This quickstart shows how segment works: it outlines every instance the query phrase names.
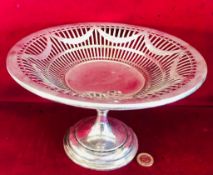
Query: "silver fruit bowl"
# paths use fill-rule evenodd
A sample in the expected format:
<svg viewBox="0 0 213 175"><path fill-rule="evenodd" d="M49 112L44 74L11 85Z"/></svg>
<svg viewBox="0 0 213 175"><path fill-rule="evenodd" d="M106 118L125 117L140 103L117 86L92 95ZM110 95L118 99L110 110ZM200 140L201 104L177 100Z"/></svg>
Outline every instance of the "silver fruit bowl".
<svg viewBox="0 0 213 175"><path fill-rule="evenodd" d="M153 29L122 24L100 23L83 23L79 24L66 25L49 28L32 34L18 42L10 51L7 58L7 67L8 71L14 80L23 87L41 97L57 102L78 107L96 109L97 113L97 117L90 117L80 121L69 129L64 139L64 147L67 154L71 160L80 165L91 169L102 170L109 170L118 168L123 166L130 162L134 157L138 148L138 142L135 133L126 124L116 119L106 117L109 110L128 110L148 108L167 104L183 98L189 95L199 88L206 78L207 71L207 67L203 58L195 49L185 42L173 36Z"/></svg>

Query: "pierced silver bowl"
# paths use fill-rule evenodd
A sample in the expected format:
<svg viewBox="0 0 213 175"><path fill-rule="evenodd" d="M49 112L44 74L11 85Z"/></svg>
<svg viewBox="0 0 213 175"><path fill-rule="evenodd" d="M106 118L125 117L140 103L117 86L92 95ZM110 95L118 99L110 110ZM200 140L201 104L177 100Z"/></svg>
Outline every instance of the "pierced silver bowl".
<svg viewBox="0 0 213 175"><path fill-rule="evenodd" d="M79 107L95 109L98 111L97 117L93 117L82 120L70 128L64 139L64 147L68 157L81 166L98 170L109 170L118 168L124 166L132 160L137 152L138 144L137 138L133 131L127 125L116 119L111 118L107 119L107 112L110 110L121 110L140 109L164 105L181 99L192 93L199 88L206 78L207 71L207 67L203 58L195 49L185 42L173 36L153 29L122 24L96 23L83 23L53 27L34 33L18 42L9 52L7 60L7 70L15 81L28 90L44 98L65 104Z"/></svg>

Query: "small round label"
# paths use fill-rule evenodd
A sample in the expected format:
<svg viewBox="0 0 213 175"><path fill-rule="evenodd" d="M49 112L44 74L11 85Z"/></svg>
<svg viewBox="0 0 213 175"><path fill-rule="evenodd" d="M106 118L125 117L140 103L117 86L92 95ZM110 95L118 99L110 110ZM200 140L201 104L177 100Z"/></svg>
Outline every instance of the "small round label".
<svg viewBox="0 0 213 175"><path fill-rule="evenodd" d="M138 164L144 167L150 167L154 164L154 160L152 156L150 154L146 153L141 153L139 154L138 154L137 158L137 162L140 163Z"/></svg>

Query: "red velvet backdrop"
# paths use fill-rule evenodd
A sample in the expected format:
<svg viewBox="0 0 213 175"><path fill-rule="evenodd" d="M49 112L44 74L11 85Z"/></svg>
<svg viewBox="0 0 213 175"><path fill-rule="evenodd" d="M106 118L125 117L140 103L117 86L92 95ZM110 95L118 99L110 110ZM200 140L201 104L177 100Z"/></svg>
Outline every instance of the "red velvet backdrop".
<svg viewBox="0 0 213 175"><path fill-rule="evenodd" d="M212 81L213 73L213 62L212 58L213 54L213 0L195 0L191 1L181 0L102 0L95 0L91 1L81 0L62 0L58 1L44 0L9 0L0 2L0 80L1 84L0 95L0 175L57 174L63 175L72 174L128 174L183 175L213 175L213 170L212 166L213 162L213 121L212 117L213 111L213 85ZM78 166L71 162L66 156L63 150L62 143L62 139L66 129L81 118L95 113L89 110L60 105L40 98L28 92L15 83L9 76L6 70L5 65L6 56L8 51L13 44L23 37L38 30L48 27L62 24L84 22L95 22L119 22L155 28L177 36L194 46L204 57L208 66L208 74L206 82L199 90L189 97L185 99L168 106L154 109L123 112L112 112L111 115L117 117L133 127L139 138L140 145L139 152L145 151L151 153L155 159L155 163L153 167L149 168L143 168L138 165L135 160L124 168L109 172L98 172L85 169Z"/></svg>

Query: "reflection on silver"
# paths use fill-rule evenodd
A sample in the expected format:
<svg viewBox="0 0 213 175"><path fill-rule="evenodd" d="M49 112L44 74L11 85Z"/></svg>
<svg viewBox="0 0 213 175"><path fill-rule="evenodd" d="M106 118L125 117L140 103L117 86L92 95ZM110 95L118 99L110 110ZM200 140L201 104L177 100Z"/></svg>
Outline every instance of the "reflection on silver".
<svg viewBox="0 0 213 175"><path fill-rule="evenodd" d="M137 151L138 146L138 142L136 136L132 130L119 120L110 118L108 122L107 115L107 111L98 110L98 116L85 119L77 123L75 126L71 127L64 139L64 147L67 154L73 161L82 166L88 168L99 170L110 170L118 168L123 166L133 159Z"/></svg>
<svg viewBox="0 0 213 175"><path fill-rule="evenodd" d="M7 64L8 71L15 81L28 90L44 98L65 104L80 107L94 109L98 109L98 116L83 120L71 127L64 139L64 147L68 156L75 162L80 165L89 168L99 170L106 170L115 169L123 166L130 162L136 154L138 146L137 139L133 131L123 123L113 118L106 119L108 110L120 110L141 109L163 105L179 100L189 95L199 88L206 78L207 72L207 66L202 56L195 49L185 42L173 36L153 29L123 24L93 23L85 23L83 24L67 25L49 28L32 34L18 42L8 53ZM108 63L119 63L137 71L144 78L144 82L143 86L132 93L126 94L117 89L109 89L101 92L91 91L81 92L68 87L65 81L65 76L67 72L77 65L88 63L103 62Z"/></svg>

